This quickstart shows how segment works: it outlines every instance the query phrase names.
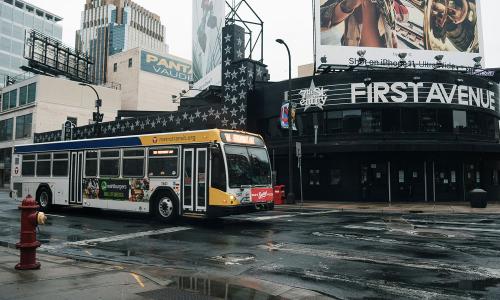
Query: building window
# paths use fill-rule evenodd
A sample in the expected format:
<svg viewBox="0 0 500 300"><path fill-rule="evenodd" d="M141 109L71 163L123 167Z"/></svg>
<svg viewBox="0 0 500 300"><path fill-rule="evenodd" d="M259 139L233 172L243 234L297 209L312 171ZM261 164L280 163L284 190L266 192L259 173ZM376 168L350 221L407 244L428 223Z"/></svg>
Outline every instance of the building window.
<svg viewBox="0 0 500 300"><path fill-rule="evenodd" d="M35 101L36 97L36 83L33 83L28 85L28 90L27 103L33 103Z"/></svg>
<svg viewBox="0 0 500 300"><path fill-rule="evenodd" d="M137 177L141 178L144 177L144 168L145 156L144 149L136 149L130 150L128 149L123 151L122 175L124 177Z"/></svg>
<svg viewBox="0 0 500 300"><path fill-rule="evenodd" d="M453 113L453 127L454 133L463 133L467 132L467 116L466 111L460 111L454 110Z"/></svg>
<svg viewBox="0 0 500 300"><path fill-rule="evenodd" d="M15 108L17 103L17 89L3 94L2 110L4 111L10 109Z"/></svg>
<svg viewBox="0 0 500 300"><path fill-rule="evenodd" d="M26 138L31 137L32 121L32 114L27 114L29 115L20 116L16 118L16 139Z"/></svg>
<svg viewBox="0 0 500 300"><path fill-rule="evenodd" d="M128 66L130 69L133 65L133 59L131 58L129 58L128 62Z"/></svg>
<svg viewBox="0 0 500 300"><path fill-rule="evenodd" d="M116 72L117 72L117 63L114 63L113 67L113 71Z"/></svg>
<svg viewBox="0 0 500 300"><path fill-rule="evenodd" d="M24 86L19 89L19 106L25 105L27 104L28 88L27 86Z"/></svg>
<svg viewBox="0 0 500 300"><path fill-rule="evenodd" d="M0 141L8 141L12 140L13 134L13 120L11 117L10 119L2 120L0 122Z"/></svg>
<svg viewBox="0 0 500 300"><path fill-rule="evenodd" d="M382 131L381 113L380 111L368 110L364 110L362 113L361 125L363 134L364 133L378 133Z"/></svg>
<svg viewBox="0 0 500 300"><path fill-rule="evenodd" d="M423 132L436 132L438 131L437 112L435 109L423 109L421 110L420 119L420 130Z"/></svg>
<svg viewBox="0 0 500 300"><path fill-rule="evenodd" d="M343 111L343 131L348 133L359 132L361 128L361 110L345 110L347 111Z"/></svg>
<svg viewBox="0 0 500 300"><path fill-rule="evenodd" d="M106 150L101 152L99 163L99 173L101 177L119 177L120 154L120 150Z"/></svg>
<svg viewBox="0 0 500 300"><path fill-rule="evenodd" d="M333 134L342 132L342 121L343 115L342 111L331 111L327 112L327 118L326 122L327 130L328 133L333 133Z"/></svg>

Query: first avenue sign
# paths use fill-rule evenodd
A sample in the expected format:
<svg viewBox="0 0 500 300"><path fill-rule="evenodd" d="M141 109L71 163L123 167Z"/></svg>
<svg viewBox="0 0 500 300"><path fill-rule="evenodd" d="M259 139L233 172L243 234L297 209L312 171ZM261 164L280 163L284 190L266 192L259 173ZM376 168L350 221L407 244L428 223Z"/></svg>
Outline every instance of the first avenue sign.
<svg viewBox="0 0 500 300"><path fill-rule="evenodd" d="M465 85L461 85L438 83L429 83L397 82L391 83L383 82L375 82L368 85L361 83L351 83L351 103L426 103L433 103L452 104L477 107L496 111L496 104L495 93L489 90Z"/></svg>

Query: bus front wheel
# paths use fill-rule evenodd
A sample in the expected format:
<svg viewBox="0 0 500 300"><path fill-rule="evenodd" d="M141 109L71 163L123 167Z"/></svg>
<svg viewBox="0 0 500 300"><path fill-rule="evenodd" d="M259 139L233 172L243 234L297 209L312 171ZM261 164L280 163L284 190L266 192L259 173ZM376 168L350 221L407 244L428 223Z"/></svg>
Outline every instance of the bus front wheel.
<svg viewBox="0 0 500 300"><path fill-rule="evenodd" d="M168 193L162 193L157 196L153 202L154 207L153 208L153 212L157 220L167 223L173 222L177 218L178 212L178 206L177 208L178 203L175 197Z"/></svg>
<svg viewBox="0 0 500 300"><path fill-rule="evenodd" d="M51 209L52 205L52 194L49 188L45 187L41 187L37 192L36 197L36 201L39 206L40 206L38 211L47 212Z"/></svg>

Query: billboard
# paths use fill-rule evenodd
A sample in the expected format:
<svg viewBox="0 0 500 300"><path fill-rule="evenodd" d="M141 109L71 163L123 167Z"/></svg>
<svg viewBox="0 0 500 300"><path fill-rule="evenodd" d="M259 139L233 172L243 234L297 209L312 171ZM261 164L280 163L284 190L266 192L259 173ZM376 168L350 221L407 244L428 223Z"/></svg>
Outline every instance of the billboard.
<svg viewBox="0 0 500 300"><path fill-rule="evenodd" d="M192 81L192 66L188 63L175 58L171 56L162 56L149 52L142 50L141 53L141 70L163 76L187 82Z"/></svg>
<svg viewBox="0 0 500 300"><path fill-rule="evenodd" d="M225 18L224 7L225 9L225 0L193 0L193 32L192 51L193 73L193 80L197 89L203 89L211 85L221 85L222 41L222 27L224 26Z"/></svg>
<svg viewBox="0 0 500 300"><path fill-rule="evenodd" d="M326 65L358 65L360 56L358 50L365 50L364 58L368 64L389 67L398 66L401 59L399 54L406 53L405 60L410 67L423 68L433 68L436 61L435 56L443 55L442 63L445 67L453 65L458 66L473 67L475 63L474 58L481 56L482 48L480 30L479 0L315 0L316 32L316 48L317 66Z"/></svg>

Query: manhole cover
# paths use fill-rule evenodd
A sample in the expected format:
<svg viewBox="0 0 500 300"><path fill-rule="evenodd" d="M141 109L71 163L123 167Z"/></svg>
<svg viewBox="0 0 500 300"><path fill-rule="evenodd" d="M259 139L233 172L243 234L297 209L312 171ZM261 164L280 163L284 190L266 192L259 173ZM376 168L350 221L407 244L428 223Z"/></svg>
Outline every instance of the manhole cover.
<svg viewBox="0 0 500 300"><path fill-rule="evenodd" d="M230 253L226 254L220 255L213 257L209 259L227 265L234 265L247 264L252 262L255 261L255 255L248 253Z"/></svg>
<svg viewBox="0 0 500 300"><path fill-rule="evenodd" d="M444 234L445 233L433 232L429 232L417 231L419 232L415 232L414 234L419 236L431 238L448 238L448 235Z"/></svg>

